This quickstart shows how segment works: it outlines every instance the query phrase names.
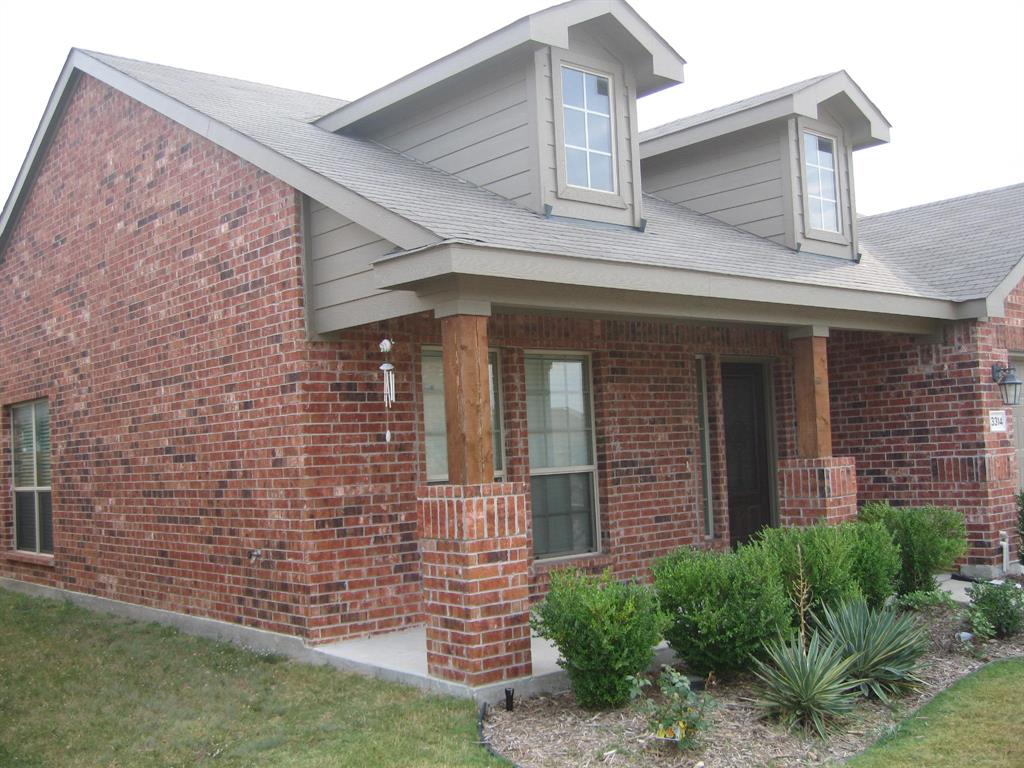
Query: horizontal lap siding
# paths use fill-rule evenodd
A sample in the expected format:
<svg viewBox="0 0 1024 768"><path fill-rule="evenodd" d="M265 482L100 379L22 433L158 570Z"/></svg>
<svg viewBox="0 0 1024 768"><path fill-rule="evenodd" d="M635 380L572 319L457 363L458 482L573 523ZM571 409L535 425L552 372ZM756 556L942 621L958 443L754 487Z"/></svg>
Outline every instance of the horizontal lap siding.
<svg viewBox="0 0 1024 768"><path fill-rule="evenodd" d="M785 236L785 189L782 173L788 172L783 159L779 126L767 126L711 141L645 160L643 167L645 192L711 216L764 237L782 241Z"/></svg>
<svg viewBox="0 0 1024 768"><path fill-rule="evenodd" d="M509 71L482 80L479 84L463 89L453 89L450 96L443 96L428 108L417 111L408 121L397 119L383 129L370 130L370 137L396 150L514 200L522 200L533 193L535 166L531 149L526 72L524 67L514 67Z"/></svg>

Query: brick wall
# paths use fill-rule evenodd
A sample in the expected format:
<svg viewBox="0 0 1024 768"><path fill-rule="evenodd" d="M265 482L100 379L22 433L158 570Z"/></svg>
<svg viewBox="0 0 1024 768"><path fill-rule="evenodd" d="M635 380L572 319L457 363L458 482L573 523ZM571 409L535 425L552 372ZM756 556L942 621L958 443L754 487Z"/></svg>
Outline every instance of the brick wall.
<svg viewBox="0 0 1024 768"><path fill-rule="evenodd" d="M0 575L45 583L92 594L292 633L305 632L307 582L303 450L308 354L303 325L299 201L293 189L86 75L73 92L0 265L0 404L47 397L51 405L54 468L55 557L51 568L12 559L11 496L0 492ZM5 409L2 436L4 487L10 482L10 415Z"/></svg>
<svg viewBox="0 0 1024 768"><path fill-rule="evenodd" d="M900 335L834 331L828 343L834 454L856 458L859 500L881 500L903 505L934 504L962 509L967 519L970 550L966 563L971 566L989 566L999 564L998 531L1011 529L1016 514L1013 499L1018 480L1010 431L1004 434L988 432L988 409L1003 409L997 387L991 382L991 364L1005 361L1007 344L1023 350L1022 313L1016 308L1007 320L990 323L962 322L945 327L941 339L921 339Z"/></svg>
<svg viewBox="0 0 1024 768"><path fill-rule="evenodd" d="M424 620L417 490L425 480L419 361L422 345L440 343L439 323L426 315L370 325L325 342L306 342L303 325L299 199L292 189L97 81L84 76L72 97L0 266L0 405L48 396L53 419L55 554L51 567L12 557L11 496L0 493L0 574L138 603L326 640L396 628ZM602 554L578 562L594 570L608 566L620 577L646 577L650 560L680 545L728 546L719 364L724 355L772 359L778 458L794 457L790 350L783 331L748 327L714 328L666 323L501 315L490 320L491 345L501 351L507 481L529 482L523 354L530 349L592 352ZM695 357L707 356L715 539L704 539L698 441ZM377 343L385 336L394 339L398 403L384 421ZM532 595L543 594L549 565L530 563ZM9 467L11 435L5 423L0 448Z"/></svg>
<svg viewBox="0 0 1024 768"><path fill-rule="evenodd" d="M563 319L547 316L498 315L489 320L489 345L500 352L506 480L529 483L524 350L557 350L592 353L602 554L572 561L593 572L609 566L617 576L647 578L650 560L684 544L727 547L728 536L718 363L722 354L772 358L779 458L794 455L793 415L789 345L782 331L748 328L710 328L668 323ZM324 380L306 383L312 397L323 404L326 419L308 440L324 442L307 464L316 539L312 542L311 637L319 640L386 629L423 619L416 510L417 489L425 479L419 362L422 346L440 344L440 323L425 315L394 320L349 331L317 349L324 362ZM707 354L716 539L703 539L697 415L695 355ZM391 414L392 444L383 442L384 421L377 344L383 337L393 338L398 402ZM530 562L532 597L544 594L550 564Z"/></svg>

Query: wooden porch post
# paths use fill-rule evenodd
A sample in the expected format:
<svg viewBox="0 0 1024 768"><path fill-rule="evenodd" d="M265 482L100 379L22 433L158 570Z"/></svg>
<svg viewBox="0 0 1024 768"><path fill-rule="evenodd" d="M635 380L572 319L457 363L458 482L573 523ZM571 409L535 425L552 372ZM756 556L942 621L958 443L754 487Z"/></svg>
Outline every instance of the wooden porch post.
<svg viewBox="0 0 1024 768"><path fill-rule="evenodd" d="M490 387L488 371L488 340L486 316L460 314L442 317L442 357L444 380L449 484L457 485L476 485L494 482L494 468Z"/></svg>
<svg viewBox="0 0 1024 768"><path fill-rule="evenodd" d="M823 335L807 335L792 339L794 366L798 456L802 458L828 458L832 456L831 422L827 362L827 338Z"/></svg>

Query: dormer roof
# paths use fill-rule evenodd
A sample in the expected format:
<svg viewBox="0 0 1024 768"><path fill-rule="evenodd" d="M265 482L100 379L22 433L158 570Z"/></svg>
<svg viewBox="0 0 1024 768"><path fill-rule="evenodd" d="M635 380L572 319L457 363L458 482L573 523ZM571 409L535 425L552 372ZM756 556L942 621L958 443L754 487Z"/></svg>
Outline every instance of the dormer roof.
<svg viewBox="0 0 1024 768"><path fill-rule="evenodd" d="M891 124L844 69L795 83L736 102L673 121L640 133L641 157L647 158L775 120L798 116L817 119L823 105L842 121L849 132L849 139L853 150L888 142Z"/></svg>
<svg viewBox="0 0 1024 768"><path fill-rule="evenodd" d="M335 132L362 120L502 56L549 46L569 48L569 28L585 24L599 28L604 35L622 47L632 59L638 97L655 92L683 81L684 60L625 0L572 0L527 16L383 87L349 103L317 120L318 127Z"/></svg>

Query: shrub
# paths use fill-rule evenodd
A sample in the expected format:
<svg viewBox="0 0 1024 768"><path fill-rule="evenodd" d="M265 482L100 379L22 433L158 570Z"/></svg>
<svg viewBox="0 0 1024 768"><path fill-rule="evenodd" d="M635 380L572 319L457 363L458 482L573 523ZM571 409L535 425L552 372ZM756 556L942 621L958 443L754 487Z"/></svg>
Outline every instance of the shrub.
<svg viewBox="0 0 1024 768"><path fill-rule="evenodd" d="M803 528L765 528L757 535L754 546L762 549L779 564L787 594L795 603L799 597L797 590L802 578L808 588L809 608L812 613L817 613L823 605L840 605L843 601L861 596L854 574L855 560L855 539L850 526L814 525Z"/></svg>
<svg viewBox="0 0 1024 768"><path fill-rule="evenodd" d="M957 604L950 594L939 589L933 589L926 591L915 591L897 597L893 606L906 611L920 611L926 608L941 607L952 609L957 609Z"/></svg>
<svg viewBox="0 0 1024 768"><path fill-rule="evenodd" d="M652 733L659 738L676 740L678 749L686 749L695 746L699 732L708 726L707 711L714 702L708 694L692 692L689 679L671 667L665 665L658 679L661 696L657 702L645 696L642 691L650 682L645 675L630 676L631 696L637 703L637 707L646 716Z"/></svg>
<svg viewBox="0 0 1024 768"><path fill-rule="evenodd" d="M659 642L669 620L659 608L657 597L649 586L614 581L607 571L600 577L589 576L573 569L552 572L549 594L535 609L530 624L537 634L554 642L560 652L559 665L567 672L572 690L581 706L592 709L621 706L629 700L630 688L627 677L646 670L653 659L653 647Z"/></svg>
<svg viewBox="0 0 1024 768"><path fill-rule="evenodd" d="M777 641L767 645L768 661L754 660L755 673L764 685L763 696L757 702L767 715L778 717L787 728L800 725L824 738L831 720L852 710L856 701L859 681L851 680L848 673L853 658L843 658L838 648L824 641L818 633L814 631L806 648L798 637L789 641Z"/></svg>
<svg viewBox="0 0 1024 768"><path fill-rule="evenodd" d="M883 606L888 598L895 593L897 582L901 568L901 561L899 548L888 529L882 523L847 523L840 527L848 529L854 540L854 550L852 568L852 574L869 606L877 608Z"/></svg>
<svg viewBox="0 0 1024 768"><path fill-rule="evenodd" d="M972 628L976 634L984 635L985 622L991 627L991 632L995 637L1004 638L1011 637L1019 633L1024 625L1024 591L1011 581L1000 584L982 583L975 584L967 588L967 593L971 599L969 610ZM981 617L984 621L978 621L977 616Z"/></svg>
<svg viewBox="0 0 1024 768"><path fill-rule="evenodd" d="M889 697L922 683L915 673L920 658L928 648L928 637L912 620L910 616L889 608L873 609L863 600L854 600L834 609L825 606L820 626L823 637L835 646L843 656L852 659L847 673L860 681L860 691L866 696L873 694L883 702L889 703Z"/></svg>
<svg viewBox="0 0 1024 768"><path fill-rule="evenodd" d="M661 604L671 618L671 625L665 634L670 646L692 671L702 674L712 671L721 674L745 669L751 657L762 650L764 643L790 627L792 612L784 591L778 566L760 550L742 545L736 552L722 553L680 549L657 561L653 567L654 582Z"/></svg>
<svg viewBox="0 0 1024 768"><path fill-rule="evenodd" d="M883 503L874 502L864 505L860 513L861 520L867 522L881 522L888 528L899 547L902 564L897 590L900 595L916 591L929 591L935 588L934 574L952 567L956 559L966 552L966 528L963 515L959 511L930 506L921 507L895 508Z"/></svg>

